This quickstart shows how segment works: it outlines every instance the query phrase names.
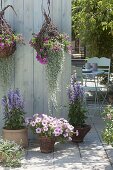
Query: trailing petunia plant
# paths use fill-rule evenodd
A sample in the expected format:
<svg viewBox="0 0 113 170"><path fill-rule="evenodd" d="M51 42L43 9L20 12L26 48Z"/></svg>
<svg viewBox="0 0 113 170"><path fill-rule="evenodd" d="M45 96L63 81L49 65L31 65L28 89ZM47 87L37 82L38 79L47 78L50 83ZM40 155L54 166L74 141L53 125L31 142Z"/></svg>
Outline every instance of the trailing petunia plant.
<svg viewBox="0 0 113 170"><path fill-rule="evenodd" d="M26 125L30 127L33 131L35 134L39 134L40 138L42 136L46 137L50 137L55 138L57 137L57 139L62 141L67 140L71 140L71 135L72 137L74 127L68 123L68 121L63 118L58 119L58 118L46 115L47 114L42 114L36 113L38 114L34 114L31 118L26 118Z"/></svg>
<svg viewBox="0 0 113 170"><path fill-rule="evenodd" d="M33 34L33 36L31 40L30 41L30 45L35 49L37 53L36 57L37 61L46 66L46 71L49 88L49 93L51 93L52 98L54 93L57 87L58 76L62 69L64 58L64 52L72 53L71 52L71 44L68 35L64 33L64 34L59 33L56 27L52 24L51 19L46 13L44 13L45 21L39 33L37 34Z"/></svg>

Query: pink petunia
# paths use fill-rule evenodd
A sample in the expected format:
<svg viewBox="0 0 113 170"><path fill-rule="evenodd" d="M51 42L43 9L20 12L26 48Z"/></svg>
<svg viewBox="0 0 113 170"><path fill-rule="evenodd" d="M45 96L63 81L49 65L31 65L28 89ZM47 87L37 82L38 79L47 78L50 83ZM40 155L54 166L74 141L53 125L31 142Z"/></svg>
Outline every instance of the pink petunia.
<svg viewBox="0 0 113 170"><path fill-rule="evenodd" d="M41 128L37 128L36 131L36 133L41 133Z"/></svg>

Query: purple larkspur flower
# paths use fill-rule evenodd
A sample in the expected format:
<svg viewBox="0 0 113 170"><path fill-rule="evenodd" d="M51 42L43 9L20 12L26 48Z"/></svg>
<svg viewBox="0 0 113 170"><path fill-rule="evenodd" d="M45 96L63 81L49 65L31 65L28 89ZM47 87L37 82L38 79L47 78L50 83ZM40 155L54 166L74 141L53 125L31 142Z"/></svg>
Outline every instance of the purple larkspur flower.
<svg viewBox="0 0 113 170"><path fill-rule="evenodd" d="M3 111L4 114L6 119L8 118L9 119L11 117L12 113L16 112L14 111L19 111L23 113L24 113L24 105L23 100L18 89L14 90L9 90L8 94L6 94L8 95L3 97L1 102Z"/></svg>
<svg viewBox="0 0 113 170"><path fill-rule="evenodd" d="M73 83L75 82L71 80L71 84L69 88L68 89L68 97L70 102L75 102L77 100L81 100L82 99L84 95L84 91L82 86L78 83Z"/></svg>
<svg viewBox="0 0 113 170"><path fill-rule="evenodd" d="M17 89L15 90L10 90L8 93L8 106L10 110L14 109L18 109L23 110L24 108L24 103L21 95L20 94L19 90Z"/></svg>

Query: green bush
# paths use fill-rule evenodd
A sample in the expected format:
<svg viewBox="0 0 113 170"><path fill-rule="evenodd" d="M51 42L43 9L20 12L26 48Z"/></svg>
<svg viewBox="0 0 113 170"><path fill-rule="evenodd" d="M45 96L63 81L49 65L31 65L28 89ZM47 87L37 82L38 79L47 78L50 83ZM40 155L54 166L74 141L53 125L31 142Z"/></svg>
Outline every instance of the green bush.
<svg viewBox="0 0 113 170"><path fill-rule="evenodd" d="M108 105L105 109L103 113L102 114L103 118L105 122L105 127L102 133L102 137L104 141L108 144L111 144L113 147L113 106L112 105Z"/></svg>
<svg viewBox="0 0 113 170"><path fill-rule="evenodd" d="M111 57L111 56L113 52L113 1L111 0L103 0L105 1L99 0L73 0L72 5L72 28L74 33L76 37L79 37L81 41L87 48L88 53L90 57L93 56L101 57L102 56Z"/></svg>
<svg viewBox="0 0 113 170"><path fill-rule="evenodd" d="M23 149L20 147L21 146L12 141L8 141L1 139L0 140L0 159L1 157L0 162L4 165L2 166L11 167L17 167L21 166L21 160L20 162L22 155L23 157Z"/></svg>

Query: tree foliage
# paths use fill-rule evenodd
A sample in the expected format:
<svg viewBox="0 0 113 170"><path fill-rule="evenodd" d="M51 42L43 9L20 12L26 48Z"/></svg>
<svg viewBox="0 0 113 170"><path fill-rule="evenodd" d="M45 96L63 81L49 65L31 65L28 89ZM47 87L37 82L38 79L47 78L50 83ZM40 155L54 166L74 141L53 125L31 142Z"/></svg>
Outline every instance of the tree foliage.
<svg viewBox="0 0 113 170"><path fill-rule="evenodd" d="M72 5L72 25L73 31L76 37L79 37L81 41L87 48L90 56L96 56L100 57L102 56L111 57L111 56L113 52L113 0L73 0Z"/></svg>

